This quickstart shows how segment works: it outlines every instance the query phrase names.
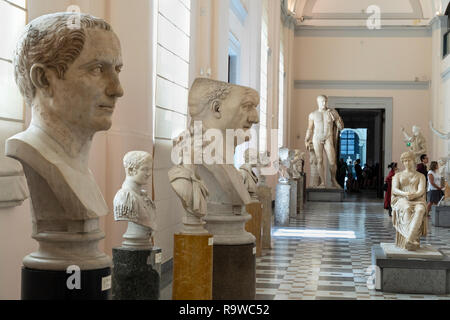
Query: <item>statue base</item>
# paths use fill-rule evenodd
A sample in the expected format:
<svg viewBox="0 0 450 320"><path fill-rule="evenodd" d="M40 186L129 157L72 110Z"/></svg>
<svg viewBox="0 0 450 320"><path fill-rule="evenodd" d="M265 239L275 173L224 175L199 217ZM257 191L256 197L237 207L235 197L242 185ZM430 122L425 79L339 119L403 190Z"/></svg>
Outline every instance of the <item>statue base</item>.
<svg viewBox="0 0 450 320"><path fill-rule="evenodd" d="M274 226L289 226L289 221L290 213L292 210L293 205L291 202L291 188L292 188L291 184L285 183L278 183L276 187L275 208L275 217ZM295 206L293 210L296 210L296 206Z"/></svg>
<svg viewBox="0 0 450 320"><path fill-rule="evenodd" d="M450 206L433 206L432 209L432 215L431 213L432 219L432 225L438 227L450 227Z"/></svg>
<svg viewBox="0 0 450 320"><path fill-rule="evenodd" d="M298 180L290 180L289 183L291 187L290 190L290 195L289 212L289 216L293 218L297 217L297 209L298 189Z"/></svg>
<svg viewBox="0 0 450 320"><path fill-rule="evenodd" d="M250 204L246 205L246 211L250 214L252 218L246 223L245 228L246 230L254 235L256 239L255 241L256 245L256 257L262 257L262 206L260 202L255 202Z"/></svg>
<svg viewBox="0 0 450 320"><path fill-rule="evenodd" d="M272 195L270 187L261 185L262 186L258 186L258 198L260 199L262 207L262 249L271 249L272 247L271 231L272 223Z"/></svg>
<svg viewBox="0 0 450 320"><path fill-rule="evenodd" d="M307 201L316 202L342 202L344 198L344 190L340 189L324 188L308 188L307 187L306 192Z"/></svg>
<svg viewBox="0 0 450 320"><path fill-rule="evenodd" d="M112 280L112 300L158 300L160 295L161 259L161 249L157 248L147 249L134 249L122 247L112 249L113 257L113 262L114 266Z"/></svg>
<svg viewBox="0 0 450 320"><path fill-rule="evenodd" d="M372 265L376 266L375 281L375 289L379 291L395 293L418 294L428 294L441 295L450 293L450 259L438 251L424 246L423 250L418 250L417 252L404 250L406 253L402 255L399 251L394 257L387 257L386 250L391 256L394 244L381 244L372 247ZM441 258L436 260L439 253ZM382 247L387 248L385 251ZM396 251L401 250L397 248Z"/></svg>
<svg viewBox="0 0 450 320"><path fill-rule="evenodd" d="M174 234L174 241L173 275L172 294L172 300L212 300L212 284L213 262L213 237L209 234L191 235L193 234Z"/></svg>
<svg viewBox="0 0 450 320"><path fill-rule="evenodd" d="M305 178L306 177L302 176L300 178L296 180L297 182L297 213L300 213L304 208L304 196L305 192L304 188L305 182L304 184Z"/></svg>
<svg viewBox="0 0 450 320"><path fill-rule="evenodd" d="M69 272L63 271L43 270L33 269L22 267L21 282L21 300L107 300L111 299L111 267L93 270L82 270L78 273L75 271Z"/></svg>
<svg viewBox="0 0 450 320"><path fill-rule="evenodd" d="M215 245L213 251L213 300L254 300L256 293L256 267L255 244L233 245Z"/></svg>

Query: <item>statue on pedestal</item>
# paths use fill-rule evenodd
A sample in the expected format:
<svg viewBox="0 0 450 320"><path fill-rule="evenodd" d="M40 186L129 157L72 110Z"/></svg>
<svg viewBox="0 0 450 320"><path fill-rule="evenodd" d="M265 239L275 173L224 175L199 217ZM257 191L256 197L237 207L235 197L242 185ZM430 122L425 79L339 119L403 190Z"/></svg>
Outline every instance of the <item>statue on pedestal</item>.
<svg viewBox="0 0 450 320"><path fill-rule="evenodd" d="M308 121L308 128L306 133L305 142L306 149L311 152L311 141L314 149L314 154L317 160L317 168L320 178L320 184L317 186L314 185L311 187L326 188L326 179L323 161L323 155L325 151L328 162L330 171L332 188L342 189L336 179L336 172L337 168L336 159L336 152L338 140L340 133L344 128L344 124L343 121L336 110L327 106L328 98L323 95L317 97L318 110L315 111L309 114Z"/></svg>
<svg viewBox="0 0 450 320"><path fill-rule="evenodd" d="M295 180L300 178L302 173L303 173L304 161L304 153L297 149L295 149L293 153L293 157L291 161L291 172L292 176Z"/></svg>
<svg viewBox="0 0 450 320"><path fill-rule="evenodd" d="M193 193L195 199L199 199L199 208L206 208L203 201L207 201L207 208L208 214L203 218L207 223L207 228L214 236L215 243L230 244L255 241L251 234L241 230L239 224L248 220L249 216L243 215L245 205L251 203L251 197L240 171L233 166L234 151L239 137L234 136L226 142L227 131L233 131L245 136L254 123L258 123L259 119L256 108L259 103L259 96L254 89L205 78L199 78L194 81L189 93L189 113L191 117L191 122L188 129L175 140L174 150L188 148L181 151L182 162L178 166L178 170L174 168L169 172L170 179L179 196L183 193L183 188L192 189L193 185L186 180L184 186L177 186L173 183L183 176L182 172L190 172L191 181L195 181L199 187L197 192ZM228 234L218 230L224 227L222 220L234 224L233 228L227 230ZM202 138L202 144L196 145L195 139L196 134ZM211 133L216 139L205 138ZM186 191L189 195L192 191ZM208 149L211 153L207 154Z"/></svg>
<svg viewBox="0 0 450 320"><path fill-rule="evenodd" d="M6 144L6 155L21 161L31 195L33 231L32 235L39 243L39 250L24 258L24 266L31 269L65 271L68 266L77 265L82 270L109 268L112 260L97 248L97 243L105 237L99 226L99 218L108 214L109 210L91 171L88 166L89 154L93 137L96 132L107 130L111 127L116 100L124 94L118 77L122 67L121 42L106 21L84 14L56 13L42 16L29 23L19 41L14 58L15 78L21 92L31 110L32 117L30 125L25 131L10 138ZM79 27L69 27L74 18L79 19Z"/></svg>
<svg viewBox="0 0 450 320"><path fill-rule="evenodd" d="M447 163L444 165L440 164L440 167L444 169L444 174L441 176L445 177L445 184L444 199L438 204L441 206L450 206L450 154L446 157L442 158L442 161ZM440 131L434 128L432 123L430 120L430 127L434 134L440 138L448 141L448 152L450 152L450 132L446 133Z"/></svg>
<svg viewBox="0 0 450 320"><path fill-rule="evenodd" d="M415 157L416 164L421 163L420 156L427 153L426 141L421 131L420 127L419 127L415 125L412 127L412 131L413 135L409 135L403 127L401 127L401 130L405 138L404 140L407 144L408 148L409 146L410 151L414 153Z"/></svg>
<svg viewBox="0 0 450 320"><path fill-rule="evenodd" d="M400 248L412 251L417 250L420 246L420 236L426 236L428 228L428 220L426 212L426 180L424 175L416 171L415 156L413 152L409 151L402 154L400 159L406 169L398 173L393 177L391 202L392 212L392 219L394 227L396 230L396 246Z"/></svg>
<svg viewBox="0 0 450 320"><path fill-rule="evenodd" d="M278 172L279 170L279 183L288 183L291 176L290 172L291 166L291 160L289 157L289 149L287 148L280 148L279 151Z"/></svg>
<svg viewBox="0 0 450 320"><path fill-rule="evenodd" d="M143 188L152 174L152 157L149 153L142 151L131 151L126 154L123 159L123 164L125 169L126 177L121 189L116 194L114 200L114 217L116 221L128 221L128 228L124 236L123 247L150 249L153 247L152 231L156 228L155 219L156 221L156 208L153 202L147 193Z"/></svg>
<svg viewBox="0 0 450 320"><path fill-rule="evenodd" d="M244 154L245 162L240 168L241 173L248 191L251 197L254 201L258 201L257 192L258 179L257 175L253 172L253 168L256 168L258 162L257 155L257 150L248 148Z"/></svg>

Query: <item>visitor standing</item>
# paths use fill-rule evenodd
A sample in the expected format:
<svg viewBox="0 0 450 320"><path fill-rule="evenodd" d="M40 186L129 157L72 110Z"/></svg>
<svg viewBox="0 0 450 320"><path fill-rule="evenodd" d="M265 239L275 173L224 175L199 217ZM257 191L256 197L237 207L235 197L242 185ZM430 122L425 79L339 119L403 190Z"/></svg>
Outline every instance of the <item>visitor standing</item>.
<svg viewBox="0 0 450 320"><path fill-rule="evenodd" d="M430 165L430 169L428 172L428 179L427 198L428 202L427 209L429 215L432 205L437 205L443 195L441 184L441 176L438 171L439 166L437 161L432 161Z"/></svg>
<svg viewBox="0 0 450 320"><path fill-rule="evenodd" d="M386 178L385 182L387 186L384 201L384 208L389 211L389 216L393 215L392 214L391 201L392 181L393 178L395 174L398 170L398 166L396 162L393 162L387 167L391 169L390 170L387 177Z"/></svg>

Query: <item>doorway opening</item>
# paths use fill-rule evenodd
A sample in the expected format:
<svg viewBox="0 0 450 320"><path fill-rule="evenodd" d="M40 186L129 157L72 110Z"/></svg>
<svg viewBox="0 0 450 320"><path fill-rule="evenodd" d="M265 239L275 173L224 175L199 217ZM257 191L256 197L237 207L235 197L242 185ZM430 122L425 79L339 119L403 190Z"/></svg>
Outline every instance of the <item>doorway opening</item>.
<svg viewBox="0 0 450 320"><path fill-rule="evenodd" d="M341 132L338 162L341 166L344 161L346 169L337 170L342 174L346 171L344 188L348 196L348 199L360 200L361 198L368 199L374 199L383 198L382 184L383 182L383 162L384 154L383 150L384 130L384 121L385 115L383 109L364 109L336 108L343 120L346 128Z"/></svg>

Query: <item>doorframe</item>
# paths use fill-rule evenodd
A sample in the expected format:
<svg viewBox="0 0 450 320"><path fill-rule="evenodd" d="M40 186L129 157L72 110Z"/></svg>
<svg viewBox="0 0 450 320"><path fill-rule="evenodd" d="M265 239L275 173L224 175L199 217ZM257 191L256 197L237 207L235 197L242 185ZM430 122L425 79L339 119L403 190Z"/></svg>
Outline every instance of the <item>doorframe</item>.
<svg viewBox="0 0 450 320"><path fill-rule="evenodd" d="M382 143L382 152L384 155L384 162L383 166L384 170L384 176L386 176L388 172L388 166L392 161L393 129L393 97L352 97L332 96L328 96L328 105L333 108L352 109L385 109L384 130L384 135Z"/></svg>

